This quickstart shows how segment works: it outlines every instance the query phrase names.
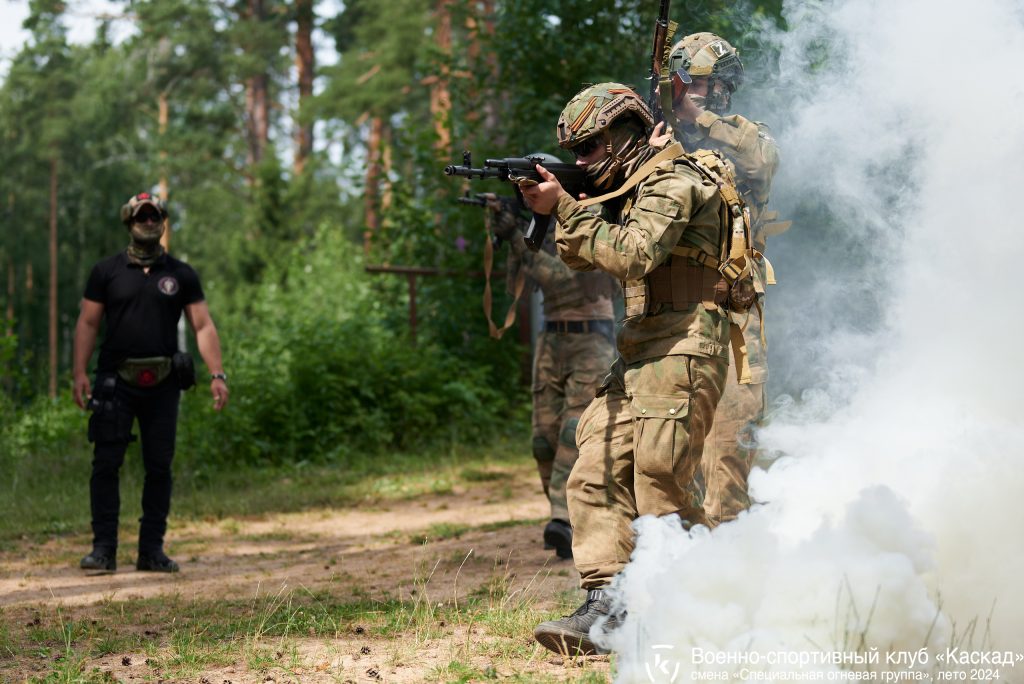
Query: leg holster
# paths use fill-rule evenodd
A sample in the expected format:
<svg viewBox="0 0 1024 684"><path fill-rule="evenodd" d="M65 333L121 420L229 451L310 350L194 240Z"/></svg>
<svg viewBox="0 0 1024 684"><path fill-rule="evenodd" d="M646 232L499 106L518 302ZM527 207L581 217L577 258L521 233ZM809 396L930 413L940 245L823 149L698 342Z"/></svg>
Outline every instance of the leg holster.
<svg viewBox="0 0 1024 684"><path fill-rule="evenodd" d="M115 395L118 379L116 374L98 374L87 408L91 411L88 426L88 441L98 444L117 442L129 442L133 440L131 433L132 415L124 409Z"/></svg>

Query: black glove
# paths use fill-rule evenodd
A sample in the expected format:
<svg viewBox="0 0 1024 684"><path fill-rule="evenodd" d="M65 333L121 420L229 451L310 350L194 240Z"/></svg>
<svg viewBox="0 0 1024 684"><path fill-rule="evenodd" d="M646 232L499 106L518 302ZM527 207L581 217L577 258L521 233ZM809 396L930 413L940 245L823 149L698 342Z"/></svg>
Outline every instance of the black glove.
<svg viewBox="0 0 1024 684"><path fill-rule="evenodd" d="M499 209L489 208L492 213L491 228L494 235L503 240L508 242L512 241L521 220L517 212L507 206L503 206Z"/></svg>

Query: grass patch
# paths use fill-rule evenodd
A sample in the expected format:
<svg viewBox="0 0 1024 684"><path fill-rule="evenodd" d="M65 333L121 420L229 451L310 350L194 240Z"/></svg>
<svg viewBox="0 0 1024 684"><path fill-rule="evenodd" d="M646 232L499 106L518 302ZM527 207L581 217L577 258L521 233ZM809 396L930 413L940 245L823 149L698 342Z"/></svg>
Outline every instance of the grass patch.
<svg viewBox="0 0 1024 684"><path fill-rule="evenodd" d="M512 591L509 573L497 563L489 581L467 598L439 602L431 598L430 569L423 568L411 599L343 599L329 591L285 590L248 600L186 600L179 596L123 601L108 600L94 606L53 608L22 624L4 620L8 658L0 659L0 680L5 680L5 669L33 663L38 674L32 681L59 682L114 682L102 668L126 658L146 667L144 680L198 680L205 671L230 665L241 670L239 677L280 671L301 682L302 672L324 667L323 648L313 655L297 646L310 640L329 641L328 652L373 653L373 662L407 667L420 649L449 648L450 661L424 675L431 681L607 682L607 663L584 664L552 677L538 671L537 648L529 637L532 627L549 613L537 608L535 585Z"/></svg>
<svg viewBox="0 0 1024 684"><path fill-rule="evenodd" d="M461 479L468 482L484 482L510 479L514 477L514 473L501 470L484 469L473 467L462 468L460 472Z"/></svg>
<svg viewBox="0 0 1024 684"><path fill-rule="evenodd" d="M513 519L475 525L448 523L435 523L425 530L417 532L409 536L409 542L417 545L459 538L472 531L491 532L513 527L537 525L546 521L546 517L536 519Z"/></svg>
<svg viewBox="0 0 1024 684"><path fill-rule="evenodd" d="M237 519L277 512L288 512L348 506L372 506L429 496L450 495L458 486L514 477L515 469L530 461L524 446L527 442L524 428L496 441L491 447L455 445L430 451L349 456L341 463L314 465L307 462L267 467L224 465L218 466L190 461L188 454L179 453L174 463L175 485L172 516L177 520L224 520L224 532L231 534L239 529ZM87 443L72 442L60 454L40 454L6 463L10 456L0 455L0 465L13 475L0 488L0 550L14 548L23 536L37 543L53 535L88 534L90 517L88 491L91 458ZM121 518L125 536L132 533L132 522L141 516L140 500L144 474L137 443L131 444L121 471Z"/></svg>

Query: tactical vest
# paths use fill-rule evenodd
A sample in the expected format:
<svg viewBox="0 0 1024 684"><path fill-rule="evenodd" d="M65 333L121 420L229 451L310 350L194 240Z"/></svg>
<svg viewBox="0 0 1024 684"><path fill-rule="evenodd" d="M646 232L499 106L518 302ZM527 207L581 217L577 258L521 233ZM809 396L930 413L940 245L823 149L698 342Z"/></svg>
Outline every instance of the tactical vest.
<svg viewBox="0 0 1024 684"><path fill-rule="evenodd" d="M679 143L673 143L643 165L617 191L579 202L583 206L600 203L622 195L646 180L659 164L668 160L687 166L714 183L721 199L720 208L721 231L718 245L712 248L687 245L685 232L667 260L642 279L623 281L626 320L638 320L667 306L674 310L684 310L699 302L710 310L725 309L742 313L758 302L751 272L753 263L760 255L752 246L749 213L737 189L734 174L728 162L717 152L705 149L687 155ZM730 323L730 333L739 379L749 378L750 371L746 356L746 347L740 326ZM620 213L625 216L632 206L633 198L629 198Z"/></svg>
<svg viewBox="0 0 1024 684"><path fill-rule="evenodd" d="M678 143L674 143L639 168L620 188L612 193L580 202L582 207L612 199L639 185L663 162L670 160L689 167L716 184L721 198L720 218L723 228L719 243L713 251L680 243L672 249L672 256L642 279L625 281L623 285L626 318L642 318L664 305L670 305L673 310L683 310L695 303L702 303L713 311L724 305L733 310L746 311L752 303L750 279L750 264L754 256L749 233L749 216L736 188L733 174L726 161L716 152L703 150L691 155L685 154ZM629 198L620 212L625 216L632 207L633 198Z"/></svg>

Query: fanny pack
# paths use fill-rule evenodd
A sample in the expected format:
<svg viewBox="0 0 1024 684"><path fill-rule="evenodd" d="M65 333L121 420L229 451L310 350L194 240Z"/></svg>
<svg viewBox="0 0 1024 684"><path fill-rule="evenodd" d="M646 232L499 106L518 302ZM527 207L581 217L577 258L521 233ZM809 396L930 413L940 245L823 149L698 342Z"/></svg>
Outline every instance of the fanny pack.
<svg viewBox="0 0 1024 684"><path fill-rule="evenodd" d="M150 357L148 358L128 358L121 362L117 369L117 376L133 387L153 387L161 383L171 374L172 366L172 357Z"/></svg>

